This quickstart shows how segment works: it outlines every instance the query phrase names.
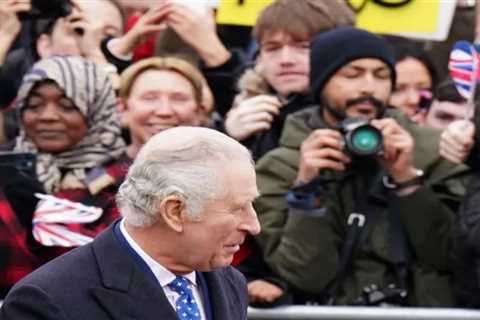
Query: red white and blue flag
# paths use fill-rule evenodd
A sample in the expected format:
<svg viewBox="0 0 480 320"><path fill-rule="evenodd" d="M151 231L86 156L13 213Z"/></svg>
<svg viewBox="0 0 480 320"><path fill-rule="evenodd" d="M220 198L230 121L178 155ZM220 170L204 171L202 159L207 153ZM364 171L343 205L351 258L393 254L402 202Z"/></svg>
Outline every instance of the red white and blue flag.
<svg viewBox="0 0 480 320"><path fill-rule="evenodd" d="M38 242L46 246L74 247L83 245L92 241L92 237L76 232L68 228L68 224L82 224L94 222L102 215L103 209L90 206L86 206L80 203L70 201L65 199L61 199L50 195L38 194L34 195L40 199L33 216L33 236Z"/></svg>
<svg viewBox="0 0 480 320"><path fill-rule="evenodd" d="M450 72L450 75L460 95L470 102L473 101L478 74L478 65L479 61L478 54L474 46L469 41L459 41L454 44L453 50L451 51L449 63L448 67Z"/></svg>

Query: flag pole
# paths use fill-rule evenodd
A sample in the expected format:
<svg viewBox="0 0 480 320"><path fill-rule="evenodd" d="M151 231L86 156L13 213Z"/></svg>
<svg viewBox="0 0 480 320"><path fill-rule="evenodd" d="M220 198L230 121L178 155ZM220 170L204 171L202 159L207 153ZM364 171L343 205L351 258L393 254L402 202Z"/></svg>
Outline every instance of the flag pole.
<svg viewBox="0 0 480 320"><path fill-rule="evenodd" d="M471 91L467 101L468 108L465 114L465 116L464 120L470 120L473 118L475 110L475 95L477 83L477 79L478 69L479 59L478 54L476 49L472 44L471 48L472 52L472 66L473 70L471 80Z"/></svg>

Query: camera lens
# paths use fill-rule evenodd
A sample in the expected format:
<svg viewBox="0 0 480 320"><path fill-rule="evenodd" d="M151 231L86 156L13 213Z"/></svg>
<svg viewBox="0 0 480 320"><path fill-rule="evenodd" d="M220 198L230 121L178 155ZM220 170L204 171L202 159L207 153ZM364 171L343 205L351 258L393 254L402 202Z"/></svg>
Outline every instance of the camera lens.
<svg viewBox="0 0 480 320"><path fill-rule="evenodd" d="M381 144L382 139L380 134L376 128L369 126L362 126L353 131L351 136L352 146L359 154L371 154L376 153L379 148Z"/></svg>
<svg viewBox="0 0 480 320"><path fill-rule="evenodd" d="M383 142L382 133L375 127L369 123L368 119L358 118L348 118L340 123L339 128L344 137L346 151L353 156L375 156L381 154L383 150Z"/></svg>
<svg viewBox="0 0 480 320"><path fill-rule="evenodd" d="M362 124L357 123L357 124L354 123L347 128L345 135L345 141L347 150L351 155L356 156L372 156L380 154L383 149L383 141L381 132L376 128L367 123Z"/></svg>

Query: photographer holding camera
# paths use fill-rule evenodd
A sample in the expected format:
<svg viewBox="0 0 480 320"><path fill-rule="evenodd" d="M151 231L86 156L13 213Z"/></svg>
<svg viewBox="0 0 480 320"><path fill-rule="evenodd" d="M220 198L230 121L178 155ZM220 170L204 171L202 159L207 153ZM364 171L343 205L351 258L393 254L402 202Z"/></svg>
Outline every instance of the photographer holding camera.
<svg viewBox="0 0 480 320"><path fill-rule="evenodd" d="M438 154L438 132L415 125L402 115L386 106L395 83L395 62L392 50L384 39L366 31L349 27L342 27L319 35L312 42L310 58L310 88L318 105L287 117L279 147L262 158L257 165L257 179L261 196L255 204L263 231L257 238L267 263L288 285L295 303L366 305L454 306L455 302L451 291L448 259L454 214L465 188L456 178L458 167L441 160Z"/></svg>

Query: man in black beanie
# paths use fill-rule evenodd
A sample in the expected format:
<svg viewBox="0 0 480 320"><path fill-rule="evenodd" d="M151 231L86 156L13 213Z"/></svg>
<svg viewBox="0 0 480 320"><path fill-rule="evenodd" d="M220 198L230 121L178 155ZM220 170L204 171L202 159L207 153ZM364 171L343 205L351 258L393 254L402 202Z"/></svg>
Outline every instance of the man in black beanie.
<svg viewBox="0 0 480 320"><path fill-rule="evenodd" d="M296 303L344 304L353 305L399 305L449 307L456 305L451 289L448 259L454 212L464 192L464 186L454 177L458 167L441 160L438 155L438 133L415 125L385 106L395 84L394 54L384 39L366 31L350 27L342 27L320 34L312 42L310 61L310 84L317 106L296 113L287 118L279 147L261 158L257 165L257 179L261 196L255 203L263 231L257 238L269 266L287 283Z"/></svg>

